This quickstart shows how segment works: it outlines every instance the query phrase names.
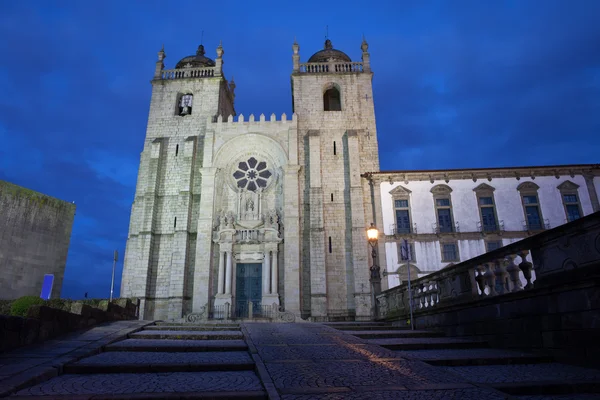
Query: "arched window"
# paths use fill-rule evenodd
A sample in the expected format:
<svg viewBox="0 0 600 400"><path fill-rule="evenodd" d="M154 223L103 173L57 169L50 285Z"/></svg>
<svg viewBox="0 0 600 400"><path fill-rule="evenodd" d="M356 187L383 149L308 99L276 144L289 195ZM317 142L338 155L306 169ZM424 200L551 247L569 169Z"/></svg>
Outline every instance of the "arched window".
<svg viewBox="0 0 600 400"><path fill-rule="evenodd" d="M401 284L408 281L408 270L406 264L402 264L396 271L398 275L399 283L400 284ZM419 275L421 272L418 267L417 267L413 264L409 264L410 266L410 275L411 281L419 278Z"/></svg>
<svg viewBox="0 0 600 400"><path fill-rule="evenodd" d="M339 90L335 87L331 87L324 92L323 97L324 111L341 111L341 99Z"/></svg>

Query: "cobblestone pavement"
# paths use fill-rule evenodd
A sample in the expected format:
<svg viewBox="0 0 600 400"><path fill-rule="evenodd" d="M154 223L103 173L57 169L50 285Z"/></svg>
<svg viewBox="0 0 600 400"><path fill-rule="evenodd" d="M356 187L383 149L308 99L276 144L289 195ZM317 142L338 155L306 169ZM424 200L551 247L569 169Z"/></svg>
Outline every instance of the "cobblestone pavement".
<svg viewBox="0 0 600 400"><path fill-rule="evenodd" d="M167 330L159 330L155 331L145 330L129 335L133 338L165 339L178 339L201 340L223 340L242 339L243 337L242 332L230 331L196 331L174 330L171 331ZM176 327L179 329L182 327Z"/></svg>
<svg viewBox="0 0 600 400"><path fill-rule="evenodd" d="M75 332L40 344L17 349L0 354L0 398L17 390L38 381L58 375L57 365L72 362L96 353L100 347L124 338L130 333L135 331L150 323L149 321L139 321L118 321L99 325L84 331Z"/></svg>
<svg viewBox="0 0 600 400"><path fill-rule="evenodd" d="M203 351L220 350L227 351L246 350L248 345L242 340L215 340L205 341L185 340L169 339L171 340L151 339L127 339L107 346L106 351L134 351L138 350L145 351Z"/></svg>
<svg viewBox="0 0 600 400"><path fill-rule="evenodd" d="M172 364L184 364L188 365L205 364L240 364L253 362L249 354L244 351L237 351L235 352L193 352L181 353L159 352L105 352L79 361L73 365L108 365L131 364L146 364L151 365Z"/></svg>
<svg viewBox="0 0 600 400"><path fill-rule="evenodd" d="M526 382L542 382L547 381L551 382L562 381L588 381L600 383L600 371L568 365L555 363L547 363L543 364L498 365L481 366L449 367L439 367L445 369L476 383L503 383Z"/></svg>
<svg viewBox="0 0 600 400"><path fill-rule="evenodd" d="M476 388L470 388L468 389L442 390L427 390L411 391L405 390L383 391L369 391L365 392L349 391L341 391L336 393L322 394L292 394L280 396L282 400L503 400L507 397L499 393L489 392L488 390Z"/></svg>
<svg viewBox="0 0 600 400"><path fill-rule="evenodd" d="M579 393L575 394L550 396L541 395L539 396L518 396L514 398L517 400L600 400L600 394L580 394Z"/></svg>
<svg viewBox="0 0 600 400"><path fill-rule="evenodd" d="M437 360L458 359L497 358L512 358L531 357L533 354L516 351L488 348L476 348L472 349L447 349L425 350L394 351L397 357L412 359L417 359L430 361Z"/></svg>
<svg viewBox="0 0 600 400"><path fill-rule="evenodd" d="M146 393L179 392L232 391L262 391L262 385L253 371L240 371L238 372L200 372L148 373L133 374L127 373L83 375L62 375L36 386L19 391L16 395L34 395L41 396L48 395L89 394L123 394Z"/></svg>
<svg viewBox="0 0 600 400"><path fill-rule="evenodd" d="M269 379L283 399L424 399L435 398L462 399L500 399L505 398L492 389L478 388L470 384L462 377L442 369L430 366L420 361L406 360L398 356L396 352L379 347L345 333L320 324L268 324L248 323L244 325L248 334L247 339L250 348L255 350L265 366Z"/></svg>

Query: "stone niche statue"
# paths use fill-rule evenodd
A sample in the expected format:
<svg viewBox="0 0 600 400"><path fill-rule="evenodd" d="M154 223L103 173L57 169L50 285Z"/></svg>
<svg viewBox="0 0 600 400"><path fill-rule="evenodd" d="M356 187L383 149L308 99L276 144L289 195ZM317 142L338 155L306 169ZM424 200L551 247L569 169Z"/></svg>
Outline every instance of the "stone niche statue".
<svg viewBox="0 0 600 400"><path fill-rule="evenodd" d="M267 228L271 228L277 230L278 230L279 226L279 217L276 210L272 208L268 213L265 219L265 227Z"/></svg>

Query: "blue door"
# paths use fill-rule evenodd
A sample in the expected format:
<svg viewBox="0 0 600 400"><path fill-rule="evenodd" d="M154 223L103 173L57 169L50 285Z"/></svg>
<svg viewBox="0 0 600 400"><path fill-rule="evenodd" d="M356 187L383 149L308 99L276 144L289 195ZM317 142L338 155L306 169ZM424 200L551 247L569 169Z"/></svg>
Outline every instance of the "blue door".
<svg viewBox="0 0 600 400"><path fill-rule="evenodd" d="M248 313L249 311L248 302L252 300L253 306L253 314L259 313L261 309L262 291L262 263L238 263L236 267L236 306L235 315L239 318L245 318L249 317Z"/></svg>

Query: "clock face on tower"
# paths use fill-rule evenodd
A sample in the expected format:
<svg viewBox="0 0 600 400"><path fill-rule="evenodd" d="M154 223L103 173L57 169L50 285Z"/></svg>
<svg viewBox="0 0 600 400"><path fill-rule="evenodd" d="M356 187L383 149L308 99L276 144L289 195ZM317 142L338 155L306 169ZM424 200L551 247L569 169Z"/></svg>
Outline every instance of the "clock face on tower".
<svg viewBox="0 0 600 400"><path fill-rule="evenodd" d="M265 189L269 182L269 179L273 174L268 170L266 161L259 161L254 157L250 157L248 160L239 162L237 169L233 174L237 187L241 189L245 189L249 191L255 191L259 188Z"/></svg>

